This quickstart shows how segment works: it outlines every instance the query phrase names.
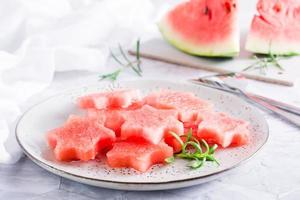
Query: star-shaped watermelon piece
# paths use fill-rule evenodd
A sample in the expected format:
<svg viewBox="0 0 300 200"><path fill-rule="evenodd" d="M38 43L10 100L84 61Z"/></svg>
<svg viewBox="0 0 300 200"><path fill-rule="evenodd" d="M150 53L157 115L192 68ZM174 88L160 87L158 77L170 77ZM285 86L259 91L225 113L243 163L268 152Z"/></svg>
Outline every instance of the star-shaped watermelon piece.
<svg viewBox="0 0 300 200"><path fill-rule="evenodd" d="M106 154L108 163L112 168L129 167L133 168L141 172L146 172L152 165L160 163L164 163L166 158L173 156L173 148L162 142L156 145L148 143L144 143L128 142L120 141L122 142L116 142L113 148Z"/></svg>
<svg viewBox="0 0 300 200"><path fill-rule="evenodd" d="M145 103L159 109L173 109L178 110L179 114L179 119L183 122L191 122L197 120L198 116L202 112L209 110L212 110L213 106L212 104L207 101L204 100L197 97L192 93L188 92L177 91L167 90L162 90L160 91L151 93L147 96L145 98Z"/></svg>
<svg viewBox="0 0 300 200"><path fill-rule="evenodd" d="M126 140L132 138L139 139L143 139L153 144L157 144L164 139L164 137L168 135L169 131L173 131L179 135L182 135L184 130L183 125L178 119L178 112L175 110L167 110L157 109L148 105L144 105L141 109L133 111L129 111L126 113L125 120L121 128L121 139Z"/></svg>
<svg viewBox="0 0 300 200"><path fill-rule="evenodd" d="M198 128L197 137L205 140L211 143L216 143L220 145L224 148L230 146L241 146L245 144L249 141L250 135L249 126L249 122L245 121L241 119L237 119L225 113L219 112L207 112L203 117L202 121L199 123Z"/></svg>
<svg viewBox="0 0 300 200"><path fill-rule="evenodd" d="M95 159L97 155L101 153L102 151L107 150L112 147L112 145L115 140L115 134L111 129L106 128L95 120L87 117L83 117L79 116L71 115L63 126L50 131L47 134L48 143L51 148L54 149L54 154L57 160L62 161L66 161L79 160L86 161L90 160Z"/></svg>
<svg viewBox="0 0 300 200"><path fill-rule="evenodd" d="M117 90L91 94L77 98L77 102L80 108L86 109L93 108L97 109L126 108L133 106L140 103L142 98L142 97L139 90L133 89L121 89Z"/></svg>

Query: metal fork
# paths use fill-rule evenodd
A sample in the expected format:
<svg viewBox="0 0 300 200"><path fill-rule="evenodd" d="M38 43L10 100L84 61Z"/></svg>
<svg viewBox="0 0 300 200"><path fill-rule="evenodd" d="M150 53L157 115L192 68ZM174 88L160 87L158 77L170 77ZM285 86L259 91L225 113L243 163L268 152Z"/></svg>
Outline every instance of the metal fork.
<svg viewBox="0 0 300 200"><path fill-rule="evenodd" d="M200 84L204 86L224 91L232 93L239 96L240 97L252 104L260 108L261 109L269 111L281 118L286 120L294 124L295 125L300 128L300 109L296 107L285 104L274 100L257 95L247 93L240 89L235 87L233 87L227 84L212 80L199 78L200 79L193 79L191 80L193 83Z"/></svg>
<svg viewBox="0 0 300 200"><path fill-rule="evenodd" d="M228 92L240 95L240 94L244 94L244 96L247 96L253 98L258 99L274 106L292 113L298 115L300 115L300 108L299 108L295 106L289 105L285 103L272 99L262 96L250 93L247 93L237 88L230 86L227 84L216 81L211 80L207 79L200 78L198 79L194 79L192 80L193 82L202 83L202 85L205 85L211 87Z"/></svg>

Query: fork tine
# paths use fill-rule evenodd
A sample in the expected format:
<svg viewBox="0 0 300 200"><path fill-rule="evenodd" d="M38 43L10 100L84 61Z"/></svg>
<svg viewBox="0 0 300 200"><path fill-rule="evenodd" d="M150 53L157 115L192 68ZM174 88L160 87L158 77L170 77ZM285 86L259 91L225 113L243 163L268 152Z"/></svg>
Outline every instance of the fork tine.
<svg viewBox="0 0 300 200"><path fill-rule="evenodd" d="M235 91L235 88L232 87L224 83L220 83L222 82L206 79L204 79L205 82L212 85L216 86L222 89L229 90L233 92Z"/></svg>
<svg viewBox="0 0 300 200"><path fill-rule="evenodd" d="M215 81L213 82L220 87L225 88L226 85L219 83L221 82ZM227 86L226 89L228 88Z"/></svg>
<svg viewBox="0 0 300 200"><path fill-rule="evenodd" d="M209 80L211 79L200 78L199 80L202 82L213 86L219 87L223 88L222 87L217 81Z"/></svg>
<svg viewBox="0 0 300 200"><path fill-rule="evenodd" d="M208 79L199 78L197 79L192 79L192 81L197 83L199 84L203 84L209 87L215 88L216 89L221 90L232 93L238 93L238 92L229 87L224 85L221 83L220 82Z"/></svg>

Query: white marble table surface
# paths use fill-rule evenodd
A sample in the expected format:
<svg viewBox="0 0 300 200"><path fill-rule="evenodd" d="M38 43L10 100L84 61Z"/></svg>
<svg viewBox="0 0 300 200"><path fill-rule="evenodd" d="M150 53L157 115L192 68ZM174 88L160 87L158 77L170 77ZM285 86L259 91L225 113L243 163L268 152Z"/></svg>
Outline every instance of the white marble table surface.
<svg viewBox="0 0 300 200"><path fill-rule="evenodd" d="M254 199L271 200L275 199L286 200L300 200L300 130L266 113L264 113L270 126L270 137L268 142L261 152L251 160L228 175L220 179L205 184L187 188L167 191L145 192L133 192L112 190L93 187L71 181L52 174L41 168L35 164L27 157L23 157L18 163L11 165L0 165L0 199L18 200L49 199L80 200L103 199L128 199L132 200L145 199L194 199L233 200ZM34 97L24 105L24 109L35 102L66 89L89 83L98 83L98 75L85 72L69 72L56 74L53 84L44 92ZM199 70L186 68L152 61L143 60L144 78L152 78L171 79L175 80L196 77L204 73ZM251 82L251 89L258 93L264 94L276 98L299 103L300 99L295 89L273 86L261 83ZM138 78L130 72L126 72L119 78L124 80ZM109 66L116 66L111 61Z"/></svg>

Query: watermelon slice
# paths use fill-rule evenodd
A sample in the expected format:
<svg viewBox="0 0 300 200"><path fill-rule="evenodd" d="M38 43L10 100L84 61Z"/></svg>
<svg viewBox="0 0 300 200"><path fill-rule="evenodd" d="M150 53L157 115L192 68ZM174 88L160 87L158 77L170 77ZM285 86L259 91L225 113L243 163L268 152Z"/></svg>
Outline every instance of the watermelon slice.
<svg viewBox="0 0 300 200"><path fill-rule="evenodd" d="M106 154L107 158L107 161L110 166L114 168L129 167L133 168L141 172L146 172L153 164L163 163L166 158L172 156L173 152L172 148L164 143L160 143L156 145L151 144L147 143L123 142L117 142L111 150Z"/></svg>
<svg viewBox="0 0 300 200"><path fill-rule="evenodd" d="M212 110L213 106L212 104L206 101L196 97L193 93L185 92L180 92L168 90L162 90L158 92L154 92L145 97L145 102L150 105L159 109L175 109L179 111L179 119L183 122L191 122L197 120L200 113L208 110Z"/></svg>
<svg viewBox="0 0 300 200"><path fill-rule="evenodd" d="M248 127L249 123L243 120L233 118L224 113L211 112L211 113L207 112L204 116L203 121L199 123L197 137L201 139L205 139L207 141L211 143L216 143L220 145L225 148L231 145L236 146L240 146L246 144L248 141L249 136L249 132Z"/></svg>
<svg viewBox="0 0 300 200"><path fill-rule="evenodd" d="M121 128L121 139L125 140L133 138L136 139L140 138L145 140L153 144L157 144L167 135L169 131L173 131L179 135L183 134L183 124L177 120L178 114L177 110L160 110L147 105L144 105L141 109L133 111L129 111L126 115L125 121Z"/></svg>
<svg viewBox="0 0 300 200"><path fill-rule="evenodd" d="M131 89L123 89L121 90L117 90L109 92L107 92L92 94L85 96L81 97L77 100L78 102L79 107L84 109L93 108L99 109L118 108L125 108L139 104L142 98L139 90Z"/></svg>
<svg viewBox="0 0 300 200"><path fill-rule="evenodd" d="M49 146L54 149L54 153L57 160L62 161L67 161L78 160L87 161L95 158L102 151L112 147L112 144L115 139L115 135L113 131L104 127L98 123L94 120L89 118L85 118L73 115L71 115L63 126L48 132L47 137Z"/></svg>
<svg viewBox="0 0 300 200"><path fill-rule="evenodd" d="M257 53L268 54L270 53L280 55L292 55L300 53L300 0L259 0L257 7L258 15L254 16L252 23L250 32L248 35L246 45L246 49L252 52Z"/></svg>
<svg viewBox="0 0 300 200"><path fill-rule="evenodd" d="M159 23L159 27L162 34L167 41L179 49L187 53L200 56L219 57L231 57L237 55L239 52L239 32L237 16L237 4L236 0L190 0L176 6L174 9L167 13Z"/></svg>

